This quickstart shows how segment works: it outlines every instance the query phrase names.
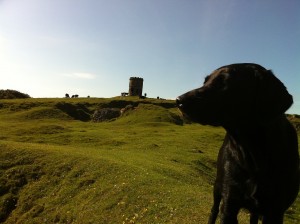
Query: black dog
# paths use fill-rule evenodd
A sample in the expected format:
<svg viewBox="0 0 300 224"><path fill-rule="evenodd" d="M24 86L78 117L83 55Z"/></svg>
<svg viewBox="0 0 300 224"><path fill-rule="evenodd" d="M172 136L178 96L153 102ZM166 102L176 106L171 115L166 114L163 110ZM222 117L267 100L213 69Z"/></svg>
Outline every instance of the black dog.
<svg viewBox="0 0 300 224"><path fill-rule="evenodd" d="M211 75L207 76L202 87L183 94L177 98L177 105L184 115L193 121L214 126L223 126L227 132L224 142L219 152L217 167L217 175L214 187L214 202L211 212L209 223L215 223L219 210L219 206L222 199L221 214L221 224L233 224L238 223L237 216L240 209L245 208L250 211L250 224L256 224L261 216L264 224L282 224L284 213L294 201L297 196L299 188L299 160L297 136L296 131L283 113L294 103L292 97L287 91L284 85L269 71L258 64L244 64L235 64L224 66L214 71Z"/></svg>

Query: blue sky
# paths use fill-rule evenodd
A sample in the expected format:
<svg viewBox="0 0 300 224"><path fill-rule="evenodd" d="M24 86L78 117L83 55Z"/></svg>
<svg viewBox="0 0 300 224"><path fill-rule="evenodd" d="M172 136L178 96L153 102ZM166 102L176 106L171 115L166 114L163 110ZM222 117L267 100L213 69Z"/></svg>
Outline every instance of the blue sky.
<svg viewBox="0 0 300 224"><path fill-rule="evenodd" d="M184 92L202 85L204 77L220 66L233 63L246 62L254 62L272 70L285 85L294 97L294 105L288 112L300 114L300 1L295 0L140 0L0 0L0 89L15 89L28 94L33 97L63 97L65 93L96 97L112 97L128 90L129 77L134 76L144 77L144 92L150 97L160 97L173 99Z"/></svg>

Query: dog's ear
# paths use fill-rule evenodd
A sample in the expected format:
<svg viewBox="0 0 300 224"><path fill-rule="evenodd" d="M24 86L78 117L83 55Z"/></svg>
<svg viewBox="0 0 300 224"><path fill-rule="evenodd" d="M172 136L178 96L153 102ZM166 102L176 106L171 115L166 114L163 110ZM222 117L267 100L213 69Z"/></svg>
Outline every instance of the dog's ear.
<svg viewBox="0 0 300 224"><path fill-rule="evenodd" d="M257 102L256 108L258 115L263 118L274 117L284 113L293 103L293 99L282 82L273 74L271 70L266 70L257 72L256 73L257 85L256 104Z"/></svg>

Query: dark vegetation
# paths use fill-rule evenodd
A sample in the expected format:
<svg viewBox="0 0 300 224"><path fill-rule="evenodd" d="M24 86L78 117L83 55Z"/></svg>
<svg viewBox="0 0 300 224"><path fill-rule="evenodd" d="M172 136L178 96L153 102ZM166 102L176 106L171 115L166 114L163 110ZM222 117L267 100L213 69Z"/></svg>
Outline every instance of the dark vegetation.
<svg viewBox="0 0 300 224"><path fill-rule="evenodd" d="M133 97L127 97L123 99L117 98L106 99L82 98L66 99L32 99L0 100L0 222L5 223L199 223L207 223L212 201L212 185L215 178L216 166L216 156L225 134L224 129L184 123L173 101L147 99L143 100ZM101 122L92 122L92 116L95 111L107 108L113 108L120 110L126 107L121 116ZM300 223L300 197L288 211L285 218L285 223ZM245 211L239 217L240 223L248 223L249 217ZM299 117L291 116L290 118L295 124L300 121Z"/></svg>
<svg viewBox="0 0 300 224"><path fill-rule="evenodd" d="M0 90L0 99L17 99L26 98L30 98L30 96L28 94L22 93L18 91L14 90L10 90L9 89L5 90Z"/></svg>

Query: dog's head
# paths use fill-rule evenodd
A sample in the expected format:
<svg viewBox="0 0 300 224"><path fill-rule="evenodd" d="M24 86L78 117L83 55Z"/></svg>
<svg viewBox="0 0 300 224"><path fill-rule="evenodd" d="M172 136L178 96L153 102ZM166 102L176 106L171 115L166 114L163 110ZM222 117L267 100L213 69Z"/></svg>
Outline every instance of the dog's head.
<svg viewBox="0 0 300 224"><path fill-rule="evenodd" d="M182 95L177 98L177 105L184 115L193 121L203 124L207 124L217 126L224 126L241 125L256 122L264 122L277 116L282 114L292 105L293 101L292 97L288 92L283 84L273 74L270 70L267 70L261 66L256 64L233 64L219 68L206 77L203 86L188 92Z"/></svg>

